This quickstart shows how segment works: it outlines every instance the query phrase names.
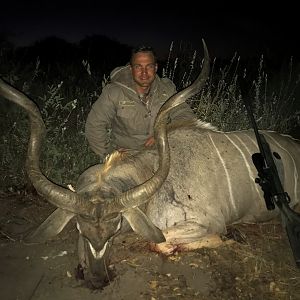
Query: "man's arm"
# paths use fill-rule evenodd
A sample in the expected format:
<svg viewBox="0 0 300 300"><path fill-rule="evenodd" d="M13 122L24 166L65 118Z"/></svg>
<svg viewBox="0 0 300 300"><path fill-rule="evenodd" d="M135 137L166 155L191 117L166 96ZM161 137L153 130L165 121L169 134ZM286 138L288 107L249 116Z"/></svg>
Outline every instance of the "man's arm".
<svg viewBox="0 0 300 300"><path fill-rule="evenodd" d="M177 120L181 119L188 120L196 119L196 115L195 114L189 105L190 104L184 103L182 103L173 110L170 113L170 117L172 123L173 120Z"/></svg>
<svg viewBox="0 0 300 300"><path fill-rule="evenodd" d="M195 114L191 108L190 105L185 102L175 108L171 110L170 115L170 121L182 119L187 120L195 119L197 118ZM170 96L176 93L177 92L175 84L168 78L162 78L161 80L167 89Z"/></svg>
<svg viewBox="0 0 300 300"><path fill-rule="evenodd" d="M88 142L92 150L103 159L109 152L109 142L108 129L110 128L112 120L114 119L116 112L115 106L110 96L110 90L114 87L108 86L104 87L100 96L93 105L87 117L85 128L85 135Z"/></svg>

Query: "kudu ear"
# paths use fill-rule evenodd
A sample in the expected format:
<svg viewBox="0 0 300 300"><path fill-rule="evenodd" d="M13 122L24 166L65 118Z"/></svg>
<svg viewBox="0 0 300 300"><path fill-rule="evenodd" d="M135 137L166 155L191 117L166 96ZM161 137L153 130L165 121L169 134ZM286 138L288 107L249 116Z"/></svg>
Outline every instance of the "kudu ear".
<svg viewBox="0 0 300 300"><path fill-rule="evenodd" d="M131 208L127 210L122 213L132 228L134 232L135 232L140 235L146 239L154 242L157 243L165 242L166 240L161 230L155 226L149 218L137 207L133 208Z"/></svg>
<svg viewBox="0 0 300 300"><path fill-rule="evenodd" d="M29 244L32 243L41 243L45 242L60 233L67 224L75 215L75 214L69 211L61 209L62 208L57 208L35 231L24 238L24 242Z"/></svg>

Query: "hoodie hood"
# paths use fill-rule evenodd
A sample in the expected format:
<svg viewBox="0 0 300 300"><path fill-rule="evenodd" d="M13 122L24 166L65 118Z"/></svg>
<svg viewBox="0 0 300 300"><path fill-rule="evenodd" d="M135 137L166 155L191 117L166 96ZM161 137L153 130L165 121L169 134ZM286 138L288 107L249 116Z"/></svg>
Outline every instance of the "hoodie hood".
<svg viewBox="0 0 300 300"><path fill-rule="evenodd" d="M112 83L116 83L133 89L134 85L134 83L131 72L129 63L128 65L115 68L111 73L110 76L110 80Z"/></svg>
<svg viewBox="0 0 300 300"><path fill-rule="evenodd" d="M121 86L129 91L135 93L133 94L137 94L134 87L135 85L134 81L132 77L131 69L129 64L125 65L127 66L123 66L115 68L110 74L110 82L118 85ZM156 91L159 78L157 74L156 77L154 81L151 86L152 93L155 89Z"/></svg>

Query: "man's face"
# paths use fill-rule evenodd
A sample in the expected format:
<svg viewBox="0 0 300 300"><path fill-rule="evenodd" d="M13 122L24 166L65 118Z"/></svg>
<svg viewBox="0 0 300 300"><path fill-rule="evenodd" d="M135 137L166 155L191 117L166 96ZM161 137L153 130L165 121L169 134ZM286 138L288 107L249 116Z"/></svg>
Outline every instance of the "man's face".
<svg viewBox="0 0 300 300"><path fill-rule="evenodd" d="M149 88L153 81L154 81L157 69L157 65L154 58L153 54L150 52L137 52L133 57L131 63L131 69L133 78L138 87L145 89L145 88Z"/></svg>

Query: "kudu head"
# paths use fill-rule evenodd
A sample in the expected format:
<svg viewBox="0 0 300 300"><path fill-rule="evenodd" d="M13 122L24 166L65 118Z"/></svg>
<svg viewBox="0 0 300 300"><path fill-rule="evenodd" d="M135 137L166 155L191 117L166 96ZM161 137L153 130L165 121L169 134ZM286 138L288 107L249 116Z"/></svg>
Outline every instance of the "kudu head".
<svg viewBox="0 0 300 300"><path fill-rule="evenodd" d="M209 76L210 66L208 51L203 40L204 54L203 67L197 79L188 87L172 96L161 108L157 116L154 127L154 135L159 156L159 165L153 176L147 179L144 183L124 191L116 191L109 193L101 187L101 180L103 165L97 165L90 168L79 177L76 193L48 180L41 171L39 164L41 143L45 132L45 127L38 107L26 96L0 79L0 95L24 108L30 119L30 137L27 154L26 169L30 179L38 193L57 208L25 241L29 242L43 242L59 233L71 219L75 217L79 234L79 240L78 247L80 264L84 279L91 282L93 286L97 288L102 287L105 283L107 275L106 260L108 249L112 242L113 238L121 228L123 217L127 220L133 230L147 239L157 243L166 241L162 233L138 207L147 202L160 188L168 175L170 164L170 156L167 135L167 121L170 110L182 103L201 89Z"/></svg>

